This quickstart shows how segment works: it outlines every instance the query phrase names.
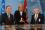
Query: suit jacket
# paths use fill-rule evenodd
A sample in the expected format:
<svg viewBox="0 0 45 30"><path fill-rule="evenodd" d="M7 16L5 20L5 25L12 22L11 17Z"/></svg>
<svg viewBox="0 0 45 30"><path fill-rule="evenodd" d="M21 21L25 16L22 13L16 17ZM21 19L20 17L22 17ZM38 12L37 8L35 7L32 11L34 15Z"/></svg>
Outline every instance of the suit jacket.
<svg viewBox="0 0 45 30"><path fill-rule="evenodd" d="M14 15L10 14L10 19L7 15L7 13L3 13L5 14L2 14L2 23L4 23L6 25L13 25L14 24L13 21L13 16Z"/></svg>
<svg viewBox="0 0 45 30"><path fill-rule="evenodd" d="M20 22L21 16L19 11L16 11L14 14L14 18L15 24L22 24ZM26 22L25 23L27 23L26 20L26 13L24 12L22 14L22 18L25 20L22 20ZM24 23L23 23L23 24L24 24Z"/></svg>
<svg viewBox="0 0 45 30"><path fill-rule="evenodd" d="M38 14L38 17L36 21L35 22L34 15L32 15L31 24L44 24L44 16L42 14Z"/></svg>
<svg viewBox="0 0 45 30"><path fill-rule="evenodd" d="M2 17L2 13L0 16L0 23L1 25Z"/></svg>

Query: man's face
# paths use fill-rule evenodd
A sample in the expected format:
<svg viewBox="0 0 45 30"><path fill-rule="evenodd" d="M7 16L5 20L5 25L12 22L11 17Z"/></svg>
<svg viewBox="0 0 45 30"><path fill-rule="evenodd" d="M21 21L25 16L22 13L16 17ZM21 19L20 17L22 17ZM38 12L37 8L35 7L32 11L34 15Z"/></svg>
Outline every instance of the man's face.
<svg viewBox="0 0 45 30"><path fill-rule="evenodd" d="M39 14L40 13L38 8L36 9L34 9L34 13L37 14Z"/></svg>
<svg viewBox="0 0 45 30"><path fill-rule="evenodd" d="M6 11L7 13L11 13L12 8L11 7L7 7Z"/></svg>
<svg viewBox="0 0 45 30"><path fill-rule="evenodd" d="M23 11L23 7L20 3L19 7L19 11Z"/></svg>

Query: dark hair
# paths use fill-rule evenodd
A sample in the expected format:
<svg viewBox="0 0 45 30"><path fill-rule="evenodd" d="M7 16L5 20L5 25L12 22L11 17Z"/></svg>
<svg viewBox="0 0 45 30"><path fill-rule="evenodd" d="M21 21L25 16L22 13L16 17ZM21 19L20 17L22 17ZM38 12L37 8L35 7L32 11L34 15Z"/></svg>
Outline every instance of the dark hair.
<svg viewBox="0 0 45 30"><path fill-rule="evenodd" d="M5 7L7 8L6 9L8 8L6 7L12 7L9 5Z"/></svg>

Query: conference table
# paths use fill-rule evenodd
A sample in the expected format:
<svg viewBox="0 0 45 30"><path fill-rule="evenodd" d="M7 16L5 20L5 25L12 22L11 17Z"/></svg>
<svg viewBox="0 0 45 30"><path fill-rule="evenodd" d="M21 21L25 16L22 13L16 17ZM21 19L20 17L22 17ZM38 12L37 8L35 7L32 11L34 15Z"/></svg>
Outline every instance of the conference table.
<svg viewBox="0 0 45 30"><path fill-rule="evenodd" d="M27 30L34 29L35 30L40 29L44 29L45 30L45 24L25 24L21 25L0 25L0 30L17 30L15 29Z"/></svg>
<svg viewBox="0 0 45 30"><path fill-rule="evenodd" d="M42 30L42 24L32 24L30 25L31 29L36 30Z"/></svg>

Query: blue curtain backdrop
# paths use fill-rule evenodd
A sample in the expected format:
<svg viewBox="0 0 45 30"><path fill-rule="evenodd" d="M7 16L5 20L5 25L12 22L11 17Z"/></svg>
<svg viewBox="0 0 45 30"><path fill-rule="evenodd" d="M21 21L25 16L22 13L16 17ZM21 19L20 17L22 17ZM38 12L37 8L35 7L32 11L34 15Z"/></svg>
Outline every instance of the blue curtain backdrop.
<svg viewBox="0 0 45 30"><path fill-rule="evenodd" d="M0 0L0 15L1 13L1 7L2 5L1 4L2 0Z"/></svg>
<svg viewBox="0 0 45 30"><path fill-rule="evenodd" d="M41 4L42 11L44 15L44 20L45 20L45 0L40 0L40 4ZM44 22L45 22L45 21Z"/></svg>
<svg viewBox="0 0 45 30"><path fill-rule="evenodd" d="M11 5L12 6L12 14L14 14L15 11L18 9L18 5L19 5L19 3L22 3L22 4L24 3L24 0L0 0L0 14L5 12L5 8L7 5ZM43 5L45 5L44 2L41 4L41 2L39 0L27 0L27 11L28 11L28 19L30 21L31 20L31 16L33 13L32 13L32 9L38 7L40 8L45 16L45 13L44 13L45 11L44 10L42 10L42 6L43 6L43 8L45 9L45 7ZM43 2L44 0L42 0ZM43 4L43 5L42 4ZM41 6L42 5L42 6ZM44 12L43 11L44 11Z"/></svg>

